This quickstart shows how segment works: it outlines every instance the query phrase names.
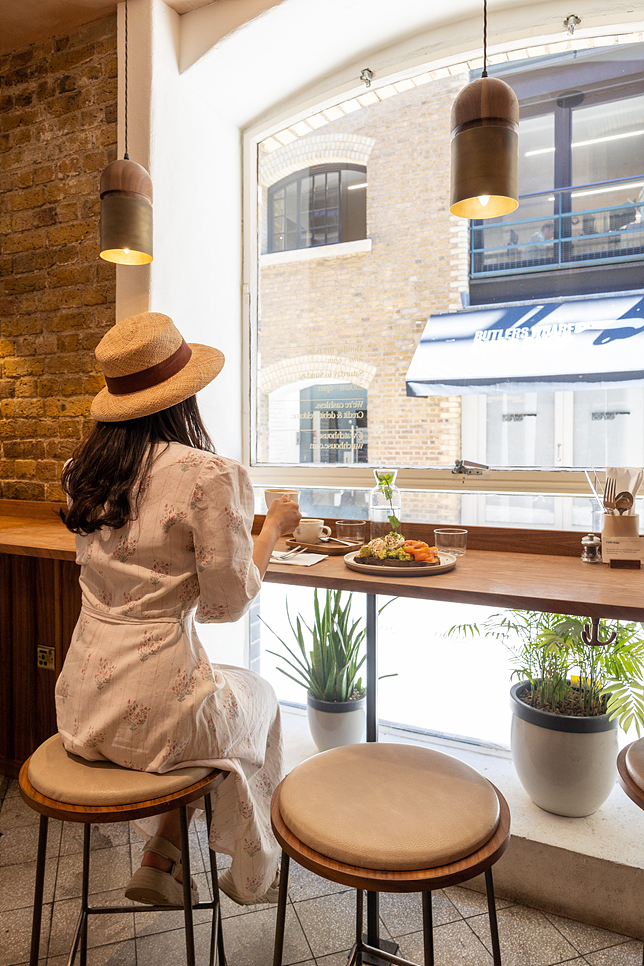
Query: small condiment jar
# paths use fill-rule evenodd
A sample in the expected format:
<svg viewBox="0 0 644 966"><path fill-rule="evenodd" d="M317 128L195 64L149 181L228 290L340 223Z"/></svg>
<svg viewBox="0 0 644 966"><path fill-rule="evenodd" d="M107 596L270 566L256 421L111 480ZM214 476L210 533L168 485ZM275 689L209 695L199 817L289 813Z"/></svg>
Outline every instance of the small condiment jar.
<svg viewBox="0 0 644 966"><path fill-rule="evenodd" d="M601 541L600 537L592 533L589 533L581 539L582 549L581 558L582 562L591 563L602 563L602 556Z"/></svg>

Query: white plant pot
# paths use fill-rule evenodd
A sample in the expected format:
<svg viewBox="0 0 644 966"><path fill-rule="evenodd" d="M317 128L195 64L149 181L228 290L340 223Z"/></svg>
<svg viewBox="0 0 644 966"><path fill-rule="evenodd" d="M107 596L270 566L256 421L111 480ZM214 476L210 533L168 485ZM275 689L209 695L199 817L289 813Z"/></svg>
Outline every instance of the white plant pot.
<svg viewBox="0 0 644 966"><path fill-rule="evenodd" d="M616 781L616 763L618 752L617 722L609 720L608 715L585 717L558 715L536 709L522 702L516 695L530 683L524 681L511 688L511 705L513 713L511 733L511 746L514 765L520 781L533 802L545 810L562 816L579 817L590 815L598 809L609 796Z"/></svg>
<svg viewBox="0 0 644 966"><path fill-rule="evenodd" d="M319 751L324 751L345 745L365 742L365 698L342 702L328 702L317 699L309 693L307 697L307 712L310 732Z"/></svg>

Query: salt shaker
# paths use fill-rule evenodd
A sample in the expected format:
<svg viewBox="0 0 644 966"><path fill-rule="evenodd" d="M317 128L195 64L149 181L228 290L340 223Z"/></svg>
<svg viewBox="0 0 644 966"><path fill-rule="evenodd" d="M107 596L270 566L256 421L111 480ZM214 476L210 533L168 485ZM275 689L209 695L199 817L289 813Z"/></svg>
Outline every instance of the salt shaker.
<svg viewBox="0 0 644 966"><path fill-rule="evenodd" d="M583 537L581 541L582 546L581 561L587 563L602 563L602 558L601 541L600 537L592 533L590 533Z"/></svg>

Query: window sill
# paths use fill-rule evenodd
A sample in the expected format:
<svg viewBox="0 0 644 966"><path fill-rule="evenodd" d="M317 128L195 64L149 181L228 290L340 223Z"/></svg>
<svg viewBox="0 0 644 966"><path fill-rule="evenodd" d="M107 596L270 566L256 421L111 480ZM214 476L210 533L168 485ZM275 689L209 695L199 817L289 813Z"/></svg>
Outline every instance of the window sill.
<svg viewBox="0 0 644 966"><path fill-rule="evenodd" d="M264 267L277 264L297 262L350 255L370 252L372 248L372 240L368 238L343 243L271 253L262 254L259 258L260 267Z"/></svg>

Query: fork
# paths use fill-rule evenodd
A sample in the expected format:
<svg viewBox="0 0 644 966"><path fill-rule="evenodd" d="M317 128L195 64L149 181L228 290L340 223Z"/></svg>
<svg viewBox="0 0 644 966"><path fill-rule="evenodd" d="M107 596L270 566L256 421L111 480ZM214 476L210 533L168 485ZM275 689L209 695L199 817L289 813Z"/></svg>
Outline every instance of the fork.
<svg viewBox="0 0 644 966"><path fill-rule="evenodd" d="M305 552L305 548L298 545L291 550L287 553L278 556L272 553L271 556L274 562L280 562L288 560Z"/></svg>
<svg viewBox="0 0 644 966"><path fill-rule="evenodd" d="M612 514L616 507L616 482L615 478L607 478L606 481L603 501L605 510Z"/></svg>

